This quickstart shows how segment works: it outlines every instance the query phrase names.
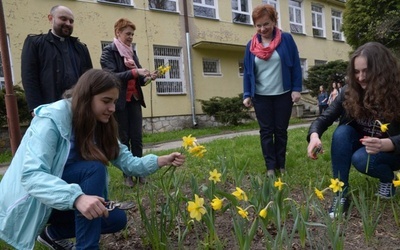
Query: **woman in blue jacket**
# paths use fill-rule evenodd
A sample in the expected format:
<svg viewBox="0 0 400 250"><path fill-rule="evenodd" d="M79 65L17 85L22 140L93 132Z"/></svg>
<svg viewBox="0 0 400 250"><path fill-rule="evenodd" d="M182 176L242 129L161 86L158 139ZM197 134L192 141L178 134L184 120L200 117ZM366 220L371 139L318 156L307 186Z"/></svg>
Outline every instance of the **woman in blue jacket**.
<svg viewBox="0 0 400 250"><path fill-rule="evenodd" d="M91 69L82 75L73 89L66 95L67 99L40 106L34 110L35 115L30 126L26 132L12 161L0 184L0 238L17 249L33 249L36 237L42 243L53 249L70 249L74 247L69 238L76 238L76 249L99 249L100 234L117 232L126 226L126 214L118 208L108 211L106 206L107 196L107 166L109 161L128 175L145 176L158 170L161 166L170 165L179 166L183 164L185 159L180 153L173 153L159 157L151 154L139 158L133 156L126 146L118 141L117 124L113 115L119 93L120 81L111 73L97 69Z"/></svg>
<svg viewBox="0 0 400 250"><path fill-rule="evenodd" d="M243 99L243 104L247 107L254 106L255 113L260 127L260 136L262 151L265 161L268 176L274 176L276 169L282 173L285 171L285 160L287 141L287 130L292 110L293 102L299 101L302 87L302 74L298 50L296 45L291 35L283 32L276 26L278 18L275 10L272 5L263 4L254 8L252 15L253 22L256 29L256 33L247 45L244 60L244 69L243 86L244 90Z"/></svg>

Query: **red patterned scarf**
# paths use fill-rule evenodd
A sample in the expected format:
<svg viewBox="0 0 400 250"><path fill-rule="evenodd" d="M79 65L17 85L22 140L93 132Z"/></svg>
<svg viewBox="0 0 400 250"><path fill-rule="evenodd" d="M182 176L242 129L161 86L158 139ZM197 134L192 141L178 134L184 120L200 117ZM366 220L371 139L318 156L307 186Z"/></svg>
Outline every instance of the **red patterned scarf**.
<svg viewBox="0 0 400 250"><path fill-rule="evenodd" d="M258 40L257 34L254 35L251 42L250 51L257 57L264 60L268 60L272 55L278 45L280 44L281 40L281 31L279 28L275 27L275 36L272 41L271 41L267 47L264 47L262 43Z"/></svg>

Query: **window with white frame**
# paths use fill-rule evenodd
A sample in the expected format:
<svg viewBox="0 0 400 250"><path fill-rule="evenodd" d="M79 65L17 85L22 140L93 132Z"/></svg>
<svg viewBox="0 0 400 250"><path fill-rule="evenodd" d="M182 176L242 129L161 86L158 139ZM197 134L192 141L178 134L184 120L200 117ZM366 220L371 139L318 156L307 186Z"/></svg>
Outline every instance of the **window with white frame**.
<svg viewBox="0 0 400 250"><path fill-rule="evenodd" d="M101 48L102 50L108 45L112 43L111 41L101 41ZM136 50L136 43L132 43L132 46L133 50Z"/></svg>
<svg viewBox="0 0 400 250"><path fill-rule="evenodd" d="M101 48L102 50L108 45L112 43L111 41L101 41Z"/></svg>
<svg viewBox="0 0 400 250"><path fill-rule="evenodd" d="M203 17L216 19L218 18L217 1L218 0L193 0L194 15L198 17Z"/></svg>
<svg viewBox="0 0 400 250"><path fill-rule="evenodd" d="M204 58L203 59L203 71L204 75L221 75L220 66L220 62L218 59Z"/></svg>
<svg viewBox="0 0 400 250"><path fill-rule="evenodd" d="M249 0L231 0L232 10L232 19L234 23L239 23L250 24L252 23L251 19L250 6Z"/></svg>
<svg viewBox="0 0 400 250"><path fill-rule="evenodd" d="M242 59L240 60L239 60L238 64L239 76L243 76L244 74L244 60Z"/></svg>
<svg viewBox="0 0 400 250"><path fill-rule="evenodd" d="M314 63L315 66L321 65L325 65L327 62L328 61L322 60L315 60Z"/></svg>
<svg viewBox="0 0 400 250"><path fill-rule="evenodd" d="M323 8L320 6L316 5L312 5L312 18L313 36L316 37L325 37L325 29L323 13Z"/></svg>
<svg viewBox="0 0 400 250"><path fill-rule="evenodd" d="M272 5L275 9L278 14L278 21L276 25L279 27L280 27L280 18L279 20L280 15L279 8L279 4L278 0L262 0L262 3Z"/></svg>
<svg viewBox="0 0 400 250"><path fill-rule="evenodd" d="M102 2L113 3L117 4L130 5L132 6L133 4L132 0L98 0L98 2Z"/></svg>
<svg viewBox="0 0 400 250"><path fill-rule="evenodd" d="M308 78L307 69L307 60L305 59L300 58L300 62L302 74L302 78L303 80ZM303 93L304 91L308 91L308 90L304 84L304 80L303 82L302 89Z"/></svg>
<svg viewBox="0 0 400 250"><path fill-rule="evenodd" d="M4 72L3 69L2 60L1 60L0 61L0 90L4 88L5 88ZM0 59L1 59L1 52L0 50Z"/></svg>
<svg viewBox="0 0 400 250"><path fill-rule="evenodd" d="M162 10L166 11L177 12L178 10L178 4L177 0L149 0L149 8L152 9Z"/></svg>
<svg viewBox="0 0 400 250"><path fill-rule="evenodd" d="M333 9L331 14L332 16L332 34L333 40L343 41L343 33L341 32L342 20L342 12L334 10Z"/></svg>
<svg viewBox="0 0 400 250"><path fill-rule="evenodd" d="M304 33L303 30L304 23L303 22L303 16L302 3L301 1L297 1L289 0L289 11L290 27L290 31L293 33L299 33L303 34Z"/></svg>
<svg viewBox="0 0 400 250"><path fill-rule="evenodd" d="M156 84L156 91L158 95L184 94L186 93L186 89L183 80L184 73L182 67L183 63L182 54L182 49L178 47L154 46L154 61L155 69L162 65L166 66L170 66L170 70L163 75L159 77L155 80Z"/></svg>
<svg viewBox="0 0 400 250"><path fill-rule="evenodd" d="M5 88L4 70L1 57L1 50L0 53L0 90L4 88ZM14 84L13 68L12 70L13 65L12 62L11 57L9 58L10 62L11 74L12 81ZM7 43L8 47L9 55L11 55L10 47L10 43L8 33L7 35Z"/></svg>
<svg viewBox="0 0 400 250"><path fill-rule="evenodd" d="M277 11L278 4L278 0L262 0L263 5L264 4L267 4L272 5Z"/></svg>

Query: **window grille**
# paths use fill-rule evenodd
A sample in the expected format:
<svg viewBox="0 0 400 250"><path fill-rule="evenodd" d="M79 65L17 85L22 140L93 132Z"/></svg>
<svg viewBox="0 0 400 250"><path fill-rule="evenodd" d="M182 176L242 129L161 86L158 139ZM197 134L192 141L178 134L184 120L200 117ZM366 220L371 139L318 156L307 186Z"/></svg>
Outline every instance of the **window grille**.
<svg viewBox="0 0 400 250"><path fill-rule="evenodd" d="M252 23L250 14L250 10L249 1L247 0L231 0L232 10L232 19L234 23L239 23L250 24Z"/></svg>
<svg viewBox="0 0 400 250"><path fill-rule="evenodd" d="M203 73L206 75L219 75L221 74L220 69L220 63L218 59L203 59Z"/></svg>
<svg viewBox="0 0 400 250"><path fill-rule="evenodd" d="M170 70L163 75L159 77L155 80L156 86L156 90L157 94L161 95L180 94L185 94L186 92L185 86L183 80L183 75L184 75L182 67L183 63L182 54L181 48L175 47L158 46L154 46L154 64L156 68L163 65L170 66Z"/></svg>
<svg viewBox="0 0 400 250"><path fill-rule="evenodd" d="M178 5L177 0L149 0L149 8L151 9L162 10L166 11L177 12L178 10Z"/></svg>
<svg viewBox="0 0 400 250"><path fill-rule="evenodd" d="M193 0L194 15L200 17L204 17L216 19L217 17L217 0Z"/></svg>
<svg viewBox="0 0 400 250"><path fill-rule="evenodd" d="M302 10L302 6L300 1L295 1L289 0L289 11L290 27L290 31L294 33L303 33L303 27Z"/></svg>

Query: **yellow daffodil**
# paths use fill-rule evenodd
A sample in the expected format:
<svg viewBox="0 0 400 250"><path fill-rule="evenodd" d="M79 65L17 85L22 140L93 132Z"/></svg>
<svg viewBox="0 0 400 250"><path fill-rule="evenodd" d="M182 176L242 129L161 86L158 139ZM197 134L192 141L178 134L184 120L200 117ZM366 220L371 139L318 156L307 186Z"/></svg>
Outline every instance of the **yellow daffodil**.
<svg viewBox="0 0 400 250"><path fill-rule="evenodd" d="M388 127L389 123L385 123L387 124L382 124L381 123L380 128L382 132L386 132L388 129Z"/></svg>
<svg viewBox="0 0 400 250"><path fill-rule="evenodd" d="M237 187L236 186L236 191L235 191L231 194L233 195L239 200L241 200L248 201L248 198L246 194L241 188Z"/></svg>
<svg viewBox="0 0 400 250"><path fill-rule="evenodd" d="M238 211L239 215L243 216L241 217L247 219L248 219L248 212L245 210L237 206Z"/></svg>
<svg viewBox="0 0 400 250"><path fill-rule="evenodd" d="M262 209L259 213L259 216L265 219L267 216L267 208Z"/></svg>
<svg viewBox="0 0 400 250"><path fill-rule="evenodd" d="M380 129L382 132L386 132L388 129L388 125L391 123L382 124L384 123L382 123L378 120L375 121L380 125Z"/></svg>
<svg viewBox="0 0 400 250"><path fill-rule="evenodd" d="M338 192L339 190L341 193L342 189L343 185L344 187L344 183L342 182L337 178L335 179L331 179L331 183L329 187L330 188L331 188L334 193Z"/></svg>
<svg viewBox="0 0 400 250"><path fill-rule="evenodd" d="M198 145L199 146L195 146L188 149L188 152L191 154L196 157L201 158L203 157L205 152L207 152L207 151L204 146Z"/></svg>
<svg viewBox="0 0 400 250"><path fill-rule="evenodd" d="M209 172L210 175L209 180L214 182L214 184L221 181L220 179L221 175L221 173L218 173L217 169L213 169L215 170Z"/></svg>
<svg viewBox="0 0 400 250"><path fill-rule="evenodd" d="M214 211L215 209L216 211L221 209L223 204L223 199L219 199L219 198L215 196L216 197L212 200L211 205Z"/></svg>
<svg viewBox="0 0 400 250"><path fill-rule="evenodd" d="M321 191L316 188L315 189L315 193L320 200L324 200L324 195L323 194L324 190Z"/></svg>
<svg viewBox="0 0 400 250"><path fill-rule="evenodd" d="M393 180L393 184L395 187L399 187L400 185L400 173L397 173L397 180Z"/></svg>
<svg viewBox="0 0 400 250"><path fill-rule="evenodd" d="M206 210L204 206L203 207L204 201L204 199L199 197L196 193L195 195L195 201L190 201L189 200L187 209L189 213L190 211L190 217L195 219L198 221L200 221L202 217L206 212Z"/></svg>
<svg viewBox="0 0 400 250"><path fill-rule="evenodd" d="M160 65L157 69L157 75L159 76L163 75L170 70L171 66Z"/></svg>
<svg viewBox="0 0 400 250"><path fill-rule="evenodd" d="M285 183L282 182L280 177L279 179L278 177L278 180L274 182L274 187L276 187L279 189L277 190L282 190L283 186Z"/></svg>
<svg viewBox="0 0 400 250"><path fill-rule="evenodd" d="M182 146L186 149L190 147L196 146L195 145L196 138L194 137L191 136L193 135L188 135L190 136L185 136L182 138L183 142Z"/></svg>

